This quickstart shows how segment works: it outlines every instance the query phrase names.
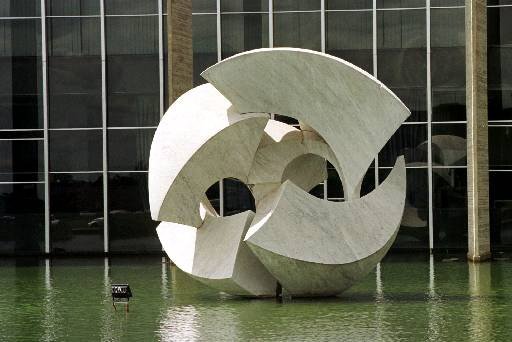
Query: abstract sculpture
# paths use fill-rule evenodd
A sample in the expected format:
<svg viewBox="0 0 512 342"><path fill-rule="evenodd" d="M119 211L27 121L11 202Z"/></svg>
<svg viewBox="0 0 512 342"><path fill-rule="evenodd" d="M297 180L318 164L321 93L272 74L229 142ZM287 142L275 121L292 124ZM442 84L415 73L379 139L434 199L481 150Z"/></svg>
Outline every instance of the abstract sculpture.
<svg viewBox="0 0 512 342"><path fill-rule="evenodd" d="M202 282L227 293L246 296L275 296L277 281L290 296L322 296L339 294L367 274L383 257L395 239L405 205L405 165L403 157L399 157L385 181L369 194L359 197L362 179L376 155L409 114L408 109L389 89L369 74L347 62L325 54L301 49L280 48L254 50L231 57L207 69L201 74L209 83L196 87L183 95L171 106L158 127L151 148L149 167L149 195L152 218L161 222L157 229L159 238L170 259L182 270ZM210 204L204 193L211 185L223 178L237 178L248 185L255 197L256 213L249 211L221 218ZM318 199L307 192L326 177L326 159L335 167L342 181L345 202L330 202ZM300 129L270 119L270 113L289 116L300 121Z"/></svg>

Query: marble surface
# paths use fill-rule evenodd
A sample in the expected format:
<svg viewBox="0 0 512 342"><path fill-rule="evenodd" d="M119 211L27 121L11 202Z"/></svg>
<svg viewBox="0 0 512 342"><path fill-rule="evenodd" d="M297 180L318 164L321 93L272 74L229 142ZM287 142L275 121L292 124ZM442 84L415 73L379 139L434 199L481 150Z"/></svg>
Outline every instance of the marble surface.
<svg viewBox="0 0 512 342"><path fill-rule="evenodd" d="M282 114L296 119L322 136L336 155L340 168L338 172L343 182L346 198L359 198L360 183L372 161L399 126L411 114L406 106L385 85L363 70L339 58L310 50L287 48L270 48L253 50L233 56L214 65L204 71L201 75L226 97L240 113L264 112Z"/></svg>
<svg viewBox="0 0 512 342"><path fill-rule="evenodd" d="M203 221L199 213L199 204L208 188L220 179L231 177L246 182L252 164L253 158L268 120L268 116L242 116L230 111L231 104L212 85L206 84L189 91L179 98L169 109L162 119L154 136L150 153L148 182L151 214L154 220L172 222L199 227Z"/></svg>
<svg viewBox="0 0 512 342"><path fill-rule="evenodd" d="M194 227L170 222L163 222L158 226L157 231L160 240L170 259L182 270L207 285L232 294L246 296L270 296L275 295L276 281L253 254L249 251L247 245L241 242L254 215L250 210L239 214L227 217L208 217L199 230Z"/></svg>
<svg viewBox="0 0 512 342"><path fill-rule="evenodd" d="M405 200L405 162L401 156L385 181L369 194L356 200L338 203L321 200L303 191L291 182L286 181L258 207L250 228L245 237L245 241L266 267L292 296L315 295L328 295L340 293L369 272L376 265L372 262L379 259L386 253L398 231L403 212Z"/></svg>
<svg viewBox="0 0 512 342"><path fill-rule="evenodd" d="M367 196L360 197L361 182L374 157L410 113L398 98L380 82L362 70L338 58L308 50L280 48L255 50L229 58L206 70L203 75L210 83L195 88L182 95L168 110L157 129L151 148L149 168L149 196L153 219L161 221L157 231L166 252L179 268L200 281L224 292L245 296L274 296L278 281L291 296L322 296L339 294L367 274L383 257L395 239L404 210L406 181L404 157L400 157L386 180ZM227 217L218 217L204 193L212 184L224 178L236 178L247 184L255 199L256 213L246 212ZM328 160L340 174L346 201L341 203L318 199L307 192L327 178L326 164ZM277 113L297 119L301 125L299 129L271 119L270 113Z"/></svg>

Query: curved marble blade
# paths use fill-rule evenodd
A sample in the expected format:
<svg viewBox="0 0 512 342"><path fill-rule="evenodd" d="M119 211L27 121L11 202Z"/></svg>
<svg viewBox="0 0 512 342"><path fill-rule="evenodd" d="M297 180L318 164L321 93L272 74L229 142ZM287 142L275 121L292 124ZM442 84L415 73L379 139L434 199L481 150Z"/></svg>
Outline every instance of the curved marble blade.
<svg viewBox="0 0 512 342"><path fill-rule="evenodd" d="M329 161L335 166L337 162L336 157L324 140L315 133L297 130L294 130L289 132L278 141L261 143L255 155L254 160L248 178L248 184L273 183L282 183L292 171L289 167L292 162L298 158L308 155L314 155L319 156ZM273 127L278 127L283 124L270 119L264 132L271 131ZM323 172L319 180L312 172L311 177L318 181L313 186L322 181L327 172ZM309 170L305 169L301 172L306 172ZM303 188L301 184L295 184ZM325 160L323 163L325 169ZM312 169L311 171L317 171Z"/></svg>
<svg viewBox="0 0 512 342"><path fill-rule="evenodd" d="M180 97L169 109L160 123L153 139L149 161L149 196L151 212L153 220L168 221L198 227L202 224L203 220L200 215L199 204L204 198L205 191L213 184L223 178L237 178L245 182L249 173L254 155L259 144L269 115L242 116L231 111L231 103L227 100L211 85L205 84L189 91Z"/></svg>
<svg viewBox="0 0 512 342"><path fill-rule="evenodd" d="M203 72L202 76L218 89L231 102L239 113L265 112L283 114L297 119L304 125L319 133L332 149L340 165L338 170L348 200L360 197L359 190L362 179L371 162L400 125L410 114L409 110L385 85L363 70L341 59L321 53L308 50L288 48L275 48L254 50L233 56L218 63Z"/></svg>
<svg viewBox="0 0 512 342"><path fill-rule="evenodd" d="M199 229L194 227L168 222L161 222L157 229L158 236L169 258L183 271L205 284L230 294L248 296L271 296L275 294L276 281L251 252L242 240L254 215L251 211L247 211L242 213L226 217L208 217Z"/></svg>
<svg viewBox="0 0 512 342"><path fill-rule="evenodd" d="M339 203L323 201L305 192L290 182L285 182L273 195L269 195L261 204L245 239L250 248L270 272L291 295L326 295L339 293L367 274L385 254L394 240L400 224L405 202L405 165L403 157L399 157L387 179L371 193L355 201Z"/></svg>

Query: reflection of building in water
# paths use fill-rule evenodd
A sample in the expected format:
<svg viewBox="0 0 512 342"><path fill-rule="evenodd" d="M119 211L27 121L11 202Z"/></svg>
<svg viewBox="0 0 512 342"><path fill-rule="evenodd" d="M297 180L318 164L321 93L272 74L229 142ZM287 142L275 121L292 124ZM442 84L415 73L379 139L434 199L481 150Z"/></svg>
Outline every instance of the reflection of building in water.
<svg viewBox="0 0 512 342"><path fill-rule="evenodd" d="M55 291L53 288L52 284L50 260L46 258L45 263L44 285L45 291L43 309L44 313L43 328L44 328L43 332L42 341L47 342L53 341L57 340L57 324L59 324L59 320L55 302Z"/></svg>
<svg viewBox="0 0 512 342"><path fill-rule="evenodd" d="M162 341L230 341L241 340L239 336L240 330L238 322L239 320L234 309L229 305L223 306L221 302L210 307L207 305L198 305L202 300L197 296L210 295L218 300L218 296L216 290L211 290L204 285L188 276L174 266L170 266L171 277L170 288L170 293L173 297L172 305L163 311L157 333Z"/></svg>
<svg viewBox="0 0 512 342"><path fill-rule="evenodd" d="M200 317L195 307L191 305L186 306L170 307L160 322L158 333L161 341L192 341L190 342L204 340L201 336L200 331L201 326L199 322ZM211 323L211 320L207 321Z"/></svg>
<svg viewBox="0 0 512 342"><path fill-rule="evenodd" d="M430 254L429 261L429 273L428 296L428 341L439 341L440 337L440 333L442 328L442 309L441 300L436 292L435 277L435 269L434 256Z"/></svg>

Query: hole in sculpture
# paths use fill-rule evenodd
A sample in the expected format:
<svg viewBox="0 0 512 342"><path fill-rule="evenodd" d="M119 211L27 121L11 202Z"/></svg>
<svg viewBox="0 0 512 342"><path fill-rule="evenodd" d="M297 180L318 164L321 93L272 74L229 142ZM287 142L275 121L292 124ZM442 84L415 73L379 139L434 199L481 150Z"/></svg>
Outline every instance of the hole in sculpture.
<svg viewBox="0 0 512 342"><path fill-rule="evenodd" d="M254 198L250 190L246 184L241 181L237 179L231 178L227 178L223 180L224 190L224 216L228 216L237 214L245 211L250 210L254 212L256 211Z"/></svg>
<svg viewBox="0 0 512 342"><path fill-rule="evenodd" d="M336 169L331 163L327 162L327 183L322 182L313 187L309 192L312 195L319 198L324 198L324 191L326 191L327 200L335 202L343 202L345 199L343 186L339 175ZM375 170L373 162L367 171L362 181L360 195L362 197L372 192L375 188ZM324 190L324 186L328 187Z"/></svg>
<svg viewBox="0 0 512 342"><path fill-rule="evenodd" d="M274 116L274 120L284 123L285 123L291 126L298 128L299 124L299 121L291 117L285 116L286 115L275 114Z"/></svg>
<svg viewBox="0 0 512 342"><path fill-rule="evenodd" d="M340 202L344 201L344 191L342 183L339 175L335 168L331 163L327 162L327 184L326 182L327 188L327 200L331 201Z"/></svg>
<svg viewBox="0 0 512 342"><path fill-rule="evenodd" d="M219 182L216 182L208 188L206 192L205 191L206 196L210 202L211 205L215 210L218 214L220 211L220 200L219 193L220 195L219 186Z"/></svg>
<svg viewBox="0 0 512 342"><path fill-rule="evenodd" d="M360 195L362 197L368 194L374 190L375 188L375 169L373 161L363 178L361 186Z"/></svg>
<svg viewBox="0 0 512 342"><path fill-rule="evenodd" d="M220 211L221 201L223 204L223 216L229 216L250 210L254 212L256 211L254 198L248 186L243 182L234 178L225 178L223 181L223 201L220 200L220 182L215 183L209 187L205 194L209 201L211 206L216 211L217 215L220 215L221 209Z"/></svg>
<svg viewBox="0 0 512 342"><path fill-rule="evenodd" d="M318 198L325 199L331 201L340 202L344 200L344 195L343 186L339 175L334 166L330 163L325 161L323 157L313 154L305 154L298 157L288 164L283 173L282 183L288 179L307 191L312 195Z"/></svg>
<svg viewBox="0 0 512 342"><path fill-rule="evenodd" d="M327 200L332 201L341 202L345 200L343 186L340 178L336 170L333 165L328 162L327 165L328 178L327 181ZM360 192L360 197L367 195L375 189L375 172L374 163L372 163L368 169L362 181Z"/></svg>

